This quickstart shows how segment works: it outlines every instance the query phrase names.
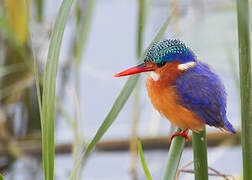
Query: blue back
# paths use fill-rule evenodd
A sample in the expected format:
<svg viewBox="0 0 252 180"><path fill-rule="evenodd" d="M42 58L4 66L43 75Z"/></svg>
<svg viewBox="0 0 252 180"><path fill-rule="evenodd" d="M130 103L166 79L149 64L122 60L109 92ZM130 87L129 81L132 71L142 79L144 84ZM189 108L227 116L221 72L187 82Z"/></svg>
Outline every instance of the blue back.
<svg viewBox="0 0 252 180"><path fill-rule="evenodd" d="M200 120L207 124L211 126L220 127L226 127L231 133L237 133L232 126L228 121L226 115L226 95L224 87L220 80L218 76L212 72L210 70L207 65L200 62L196 61L197 65L193 68L186 71L178 78L175 84L177 88L181 100L181 104L188 109L194 112Z"/></svg>

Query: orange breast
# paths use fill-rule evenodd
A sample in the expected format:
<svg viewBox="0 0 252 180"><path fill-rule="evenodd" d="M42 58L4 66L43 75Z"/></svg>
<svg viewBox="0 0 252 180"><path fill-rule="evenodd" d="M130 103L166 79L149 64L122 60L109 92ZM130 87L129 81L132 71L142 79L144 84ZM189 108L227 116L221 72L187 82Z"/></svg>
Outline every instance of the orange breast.
<svg viewBox="0 0 252 180"><path fill-rule="evenodd" d="M150 99L155 109L159 111L161 115L165 116L168 120L170 120L172 124L177 126L183 130L187 128L197 131L201 130L204 126L204 124L198 119L194 113L185 108L179 104L179 98L177 94L176 88L172 85L181 72L177 71L177 66L178 65L174 64L172 65L168 65L171 67L162 67L164 71L159 71L155 72L160 74L160 78L158 81L154 81L151 77L148 77L146 81L146 85ZM169 64L171 63L166 63Z"/></svg>

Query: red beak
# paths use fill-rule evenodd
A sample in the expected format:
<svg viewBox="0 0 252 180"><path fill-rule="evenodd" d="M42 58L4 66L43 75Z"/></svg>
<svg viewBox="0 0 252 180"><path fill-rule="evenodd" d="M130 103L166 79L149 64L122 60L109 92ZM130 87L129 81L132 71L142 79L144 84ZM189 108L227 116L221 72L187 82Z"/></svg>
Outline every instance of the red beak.
<svg viewBox="0 0 252 180"><path fill-rule="evenodd" d="M143 64L140 64L125 70L113 76L114 77L118 77L130 75L139 73L144 72L151 71L155 70L155 67L148 67L147 68L146 63L141 63Z"/></svg>

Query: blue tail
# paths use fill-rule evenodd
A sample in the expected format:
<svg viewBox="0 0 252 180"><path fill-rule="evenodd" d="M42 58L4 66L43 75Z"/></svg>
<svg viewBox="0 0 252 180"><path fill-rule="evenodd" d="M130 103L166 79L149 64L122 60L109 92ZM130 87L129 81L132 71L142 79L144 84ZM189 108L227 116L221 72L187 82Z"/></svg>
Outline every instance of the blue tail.
<svg viewBox="0 0 252 180"><path fill-rule="evenodd" d="M224 127L226 127L230 132L234 134L237 133L235 129L233 127L231 123L227 120L225 121L224 122Z"/></svg>

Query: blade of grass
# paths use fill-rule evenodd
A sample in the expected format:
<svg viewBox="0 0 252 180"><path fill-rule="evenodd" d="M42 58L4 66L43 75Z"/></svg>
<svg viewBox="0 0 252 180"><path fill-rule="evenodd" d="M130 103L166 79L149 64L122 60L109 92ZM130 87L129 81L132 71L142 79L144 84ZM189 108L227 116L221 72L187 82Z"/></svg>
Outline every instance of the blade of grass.
<svg viewBox="0 0 252 180"><path fill-rule="evenodd" d="M0 176L0 180L4 180L4 177L1 173Z"/></svg>
<svg viewBox="0 0 252 180"><path fill-rule="evenodd" d="M119 113L128 99L134 88L139 78L139 74L135 75L134 75L128 79L121 92L114 103L110 111L106 117L102 124L99 128L95 136L92 140L90 144L88 146L85 152L84 157L85 158L88 156L91 151L95 146L108 129L112 124Z"/></svg>
<svg viewBox="0 0 252 180"><path fill-rule="evenodd" d="M73 126L74 137L72 149L73 163L73 168L71 174L72 174L71 178L74 179L80 179L81 175L81 168L82 167L78 166L79 157L81 154L83 145L85 146L86 144L84 140L84 133L80 131L78 127L80 127L83 119L79 110L80 104L81 102L78 100L80 96L80 65L83 55L85 48L86 42L87 44L88 33L90 29L91 21L95 3L97 1L93 0L88 0L86 8L82 9L80 5L80 1L76 2L75 10L76 16L76 34L74 44L74 76L75 96L75 100Z"/></svg>
<svg viewBox="0 0 252 180"><path fill-rule="evenodd" d="M203 180L208 180L208 172L207 153L207 147L206 138L206 134L205 130L203 130L198 133L194 132L192 134L192 138L194 157L194 164L195 180L200 180L205 179Z"/></svg>
<svg viewBox="0 0 252 180"><path fill-rule="evenodd" d="M129 77L122 90L117 98L108 114L103 122L97 131L94 138L91 141L87 147L86 151L82 155L79 159L78 167L75 168L77 168L83 165L83 164L90 153L95 147L95 146L112 124L119 113L125 104L133 90L139 78L139 74L137 74L130 77ZM166 29L170 22L173 16L173 12L162 26L159 31L155 37L149 45L141 57L140 57L138 62L143 62L146 56L147 52L147 51L155 42L160 40L164 34ZM69 178L70 179L74 178L72 172Z"/></svg>
<svg viewBox="0 0 252 180"><path fill-rule="evenodd" d="M79 91L74 91L73 95L74 105L74 115L73 126L74 136L72 148L73 163L73 167L72 171L73 175L73 179L80 179L81 175L81 168L78 168L77 165L78 159L81 154L81 149L85 144L81 143L83 142L80 132L79 128L80 126L80 110L79 105L80 107L79 96ZM78 69L77 69L75 70L80 70ZM79 86L79 83L78 84Z"/></svg>
<svg viewBox="0 0 252 180"><path fill-rule="evenodd" d="M27 2L28 1L24 1L25 5L25 13L27 21L28 27L28 41L30 41L32 53L33 61L33 71L35 79L36 90L38 102L40 117L40 122L42 118L42 107L41 97L40 83L42 86L42 77L40 72L39 71L39 70L36 58L35 50L33 44L33 35L29 28L30 26L30 18L31 20L29 9Z"/></svg>
<svg viewBox="0 0 252 180"><path fill-rule="evenodd" d="M78 66L79 66L80 63L82 58L83 53L86 43L88 37L88 33L90 28L91 21L94 7L96 1L94 0L88 0L87 13L86 11L85 17L86 17L84 21L80 22L80 27L77 33L80 36L76 36L76 41L75 58L75 65Z"/></svg>
<svg viewBox="0 0 252 180"><path fill-rule="evenodd" d="M138 24L137 39L137 58L141 58L140 57L142 53L143 36L144 26L145 28L146 14L146 3L145 1L147 0L138 0L139 11L138 16L138 22L137 26Z"/></svg>
<svg viewBox="0 0 252 180"><path fill-rule="evenodd" d="M110 111L106 117L102 124L98 130L95 136L90 143L87 148L84 155L84 159L86 158L93 149L98 142L108 129L114 121L117 116L125 104L133 90L139 78L139 74L135 74L137 75L132 75L127 81L118 97L114 103ZM172 14L165 22L153 40L150 44L147 49L140 58L138 62L143 62L144 58L145 59L147 51L153 44L155 42L160 40L164 34L166 29L172 18Z"/></svg>
<svg viewBox="0 0 252 180"><path fill-rule="evenodd" d="M145 161L143 153L141 141L138 139L137 141L138 149L140 156L142 166L145 173L146 177L147 180L152 180L152 178L149 170Z"/></svg>
<svg viewBox="0 0 252 180"><path fill-rule="evenodd" d="M243 180L251 180L252 178L252 133L251 129L252 125L252 105L251 72L251 65L250 42L250 32L249 28L250 24L249 17L249 4L248 0L237 0L237 13L238 29L239 51L239 58L240 80L240 86L241 106L241 110L242 128L241 137L243 157Z"/></svg>
<svg viewBox="0 0 252 180"><path fill-rule="evenodd" d="M56 84L56 80L60 50L65 27L73 2L73 0L63 0L63 1L57 15L52 34L49 47L47 59L45 72L43 84L42 107L41 127L42 129L42 142L43 158L44 178L47 180L53 180L54 176L54 156L55 152L54 141L54 134L55 112L55 104Z"/></svg>
<svg viewBox="0 0 252 180"><path fill-rule="evenodd" d="M139 121L140 113L140 87L140 82L136 85L134 94L133 111L133 118L130 143L131 164L131 168L130 166L132 177L133 179L137 179L137 133ZM137 45L136 49L137 53L137 59L140 58L141 54L142 54L143 34L145 25L146 15L146 0L138 0L138 14L137 33Z"/></svg>
<svg viewBox="0 0 252 180"><path fill-rule="evenodd" d="M133 110L132 128L131 131L130 147L130 151L131 161L130 170L132 177L132 179L137 179L137 135L140 113L140 85L141 84L137 83L135 89L134 95Z"/></svg>
<svg viewBox="0 0 252 180"><path fill-rule="evenodd" d="M162 179L163 180L174 180L176 175L176 174L179 164L184 147L185 142L185 138L180 136L175 136L172 141L171 144L168 154L168 158L166 162L165 169ZM180 128L179 130L178 128L177 131L181 132Z"/></svg>
<svg viewBox="0 0 252 180"><path fill-rule="evenodd" d="M128 79L119 95L113 105L111 109L103 122L97 131L94 138L91 141L87 147L86 151L82 155L79 159L79 161L78 166L82 166L88 156L98 142L112 124L119 113L128 99L134 88L139 78L139 74L135 74L137 75L133 75ZM167 27L171 20L173 16L173 12L170 17L166 20L157 34L150 44L141 57L140 57L138 62L143 62L145 58L146 57L147 51L155 42L160 40L164 34ZM72 173L68 179L72 179L73 175Z"/></svg>
<svg viewBox="0 0 252 180"><path fill-rule="evenodd" d="M38 15L37 19L38 17L38 22L42 23L43 19L43 0L36 0L37 12L37 17Z"/></svg>

